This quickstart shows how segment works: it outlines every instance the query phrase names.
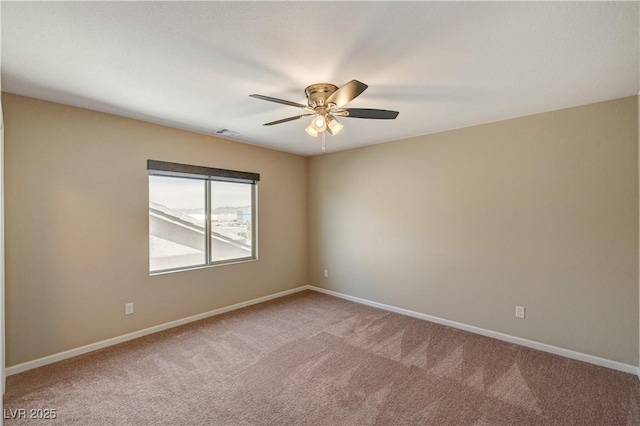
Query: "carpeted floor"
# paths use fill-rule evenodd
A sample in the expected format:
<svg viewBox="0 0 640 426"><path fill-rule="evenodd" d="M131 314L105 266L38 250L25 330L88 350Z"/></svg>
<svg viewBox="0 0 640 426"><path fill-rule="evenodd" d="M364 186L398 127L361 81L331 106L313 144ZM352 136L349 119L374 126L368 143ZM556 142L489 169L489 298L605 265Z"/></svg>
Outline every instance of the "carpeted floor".
<svg viewBox="0 0 640 426"><path fill-rule="evenodd" d="M313 292L307 291L211 318L9 377L5 396L5 424L126 425L356 425L469 424L524 425L533 424L640 425L640 380L635 376L518 346ZM56 409L56 420L6 419L20 409Z"/></svg>

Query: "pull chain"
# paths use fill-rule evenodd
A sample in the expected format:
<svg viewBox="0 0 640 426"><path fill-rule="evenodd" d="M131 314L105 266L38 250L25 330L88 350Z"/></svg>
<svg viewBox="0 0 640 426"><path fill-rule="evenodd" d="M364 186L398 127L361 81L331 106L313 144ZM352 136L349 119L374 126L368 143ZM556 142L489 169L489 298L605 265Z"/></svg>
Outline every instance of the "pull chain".
<svg viewBox="0 0 640 426"><path fill-rule="evenodd" d="M325 142L325 133L327 133L323 131L322 134L322 152L325 152L326 151Z"/></svg>

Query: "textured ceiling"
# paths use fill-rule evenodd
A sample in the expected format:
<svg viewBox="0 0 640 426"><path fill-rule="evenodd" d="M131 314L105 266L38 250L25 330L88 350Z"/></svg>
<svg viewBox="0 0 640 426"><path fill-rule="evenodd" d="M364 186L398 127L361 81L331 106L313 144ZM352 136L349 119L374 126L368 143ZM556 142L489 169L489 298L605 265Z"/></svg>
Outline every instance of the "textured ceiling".
<svg viewBox="0 0 640 426"><path fill-rule="evenodd" d="M4 91L210 134L224 128L237 132L237 140L304 155L321 154L321 141L304 133L308 118L265 128L263 123L299 114L299 109L250 98L252 92L305 104L304 88L311 83L326 82L341 86L353 78L368 84L370 88L347 106L355 108L379 108L401 111L397 120L341 119L346 131L335 137L327 135L327 152L638 94L639 88L639 2L494 2L87 2L2 2L2 6L2 87Z"/></svg>

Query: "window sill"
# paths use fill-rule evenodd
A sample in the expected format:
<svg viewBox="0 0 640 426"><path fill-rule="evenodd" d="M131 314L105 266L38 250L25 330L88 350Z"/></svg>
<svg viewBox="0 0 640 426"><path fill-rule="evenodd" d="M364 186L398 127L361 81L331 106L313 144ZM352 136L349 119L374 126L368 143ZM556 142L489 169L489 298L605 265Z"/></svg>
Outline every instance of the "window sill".
<svg viewBox="0 0 640 426"><path fill-rule="evenodd" d="M164 275L182 272L191 271L210 268L237 264L242 263L253 262L259 260L255 257L248 258L243 258L235 260L217 262L205 265L172 269L162 270L149 272L149 276L153 277L154 276Z"/></svg>

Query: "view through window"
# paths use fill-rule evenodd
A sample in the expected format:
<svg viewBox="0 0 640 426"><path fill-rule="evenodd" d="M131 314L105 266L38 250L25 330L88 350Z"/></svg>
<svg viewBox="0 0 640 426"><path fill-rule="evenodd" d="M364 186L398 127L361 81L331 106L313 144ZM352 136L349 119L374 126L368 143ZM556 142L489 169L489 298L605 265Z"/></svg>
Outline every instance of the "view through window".
<svg viewBox="0 0 640 426"><path fill-rule="evenodd" d="M256 181L214 176L200 176L150 170L149 181L149 267L150 273L164 272L252 259L256 258Z"/></svg>

